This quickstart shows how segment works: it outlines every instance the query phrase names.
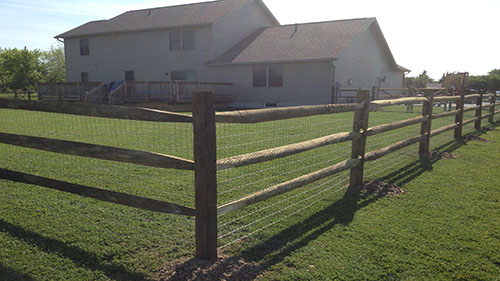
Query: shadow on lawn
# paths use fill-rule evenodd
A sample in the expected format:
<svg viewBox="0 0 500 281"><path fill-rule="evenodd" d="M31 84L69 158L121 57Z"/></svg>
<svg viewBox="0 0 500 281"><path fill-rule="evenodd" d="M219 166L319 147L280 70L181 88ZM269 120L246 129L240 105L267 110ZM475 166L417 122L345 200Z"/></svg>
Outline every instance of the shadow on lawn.
<svg viewBox="0 0 500 281"><path fill-rule="evenodd" d="M308 217L300 222L290 226L274 236L256 245L244 250L239 256L230 258L220 261L216 264L205 264L202 275L190 274L188 278L184 275L179 275L178 272L186 272L188 268L192 268L193 264L199 262L195 259L191 259L176 267L176 273L162 280L205 280L209 275L211 280L254 280L260 273L282 261L286 257L297 250L308 245L312 241L337 225L349 225L352 221L356 212L384 197L386 194L368 196L362 195L360 191L346 193L343 198L323 210ZM423 157L383 177L381 181L400 186L407 184L427 171L432 170L432 166L440 159ZM436 148L437 151L451 153L467 143L467 136L478 136L487 132L489 128L465 135L461 140L453 140ZM230 269L238 266L237 270Z"/></svg>
<svg viewBox="0 0 500 281"><path fill-rule="evenodd" d="M15 270L0 263L0 274L1 280L6 281L34 281L35 279L25 274L19 272Z"/></svg>
<svg viewBox="0 0 500 281"><path fill-rule="evenodd" d="M60 256L70 259L75 265L93 270L102 272L104 274L109 278L113 280L150 280L144 275L139 273L131 272L122 266L113 264L112 263L106 264L96 255L88 252L76 246L69 245L61 241L55 239L42 236L42 235L23 228L0 219L0 231L9 233L10 235L28 243L36 246L41 250L48 253L54 253ZM16 274L20 274L21 279L12 279L15 280L34 280L20 273L16 272L6 268L7 273L14 277ZM2 273L4 269L0 267L0 273Z"/></svg>

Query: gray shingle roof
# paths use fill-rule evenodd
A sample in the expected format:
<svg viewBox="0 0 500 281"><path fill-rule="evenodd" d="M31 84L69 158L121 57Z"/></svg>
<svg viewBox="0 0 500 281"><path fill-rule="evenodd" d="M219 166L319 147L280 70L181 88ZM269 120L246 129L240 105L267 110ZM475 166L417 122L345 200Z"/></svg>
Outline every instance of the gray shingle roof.
<svg viewBox="0 0 500 281"><path fill-rule="evenodd" d="M90 22L55 37L57 38L65 38L114 33L159 29L163 28L204 25L212 23L226 14L243 6L251 0L222 0L216 1L174 6L149 9L130 11L108 20L96 21Z"/></svg>
<svg viewBox="0 0 500 281"><path fill-rule="evenodd" d="M212 61L206 63L209 65L242 64L248 64L278 62L327 60L336 59L342 51L349 46L356 36L363 31L376 20L373 18L358 19L291 25L263 28L255 32L229 50Z"/></svg>

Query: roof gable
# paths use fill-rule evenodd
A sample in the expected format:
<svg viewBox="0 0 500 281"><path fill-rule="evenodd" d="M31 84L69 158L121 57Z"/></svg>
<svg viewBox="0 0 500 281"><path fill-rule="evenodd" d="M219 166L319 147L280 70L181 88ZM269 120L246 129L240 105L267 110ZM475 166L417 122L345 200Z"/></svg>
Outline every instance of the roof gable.
<svg viewBox="0 0 500 281"><path fill-rule="evenodd" d="M243 6L247 3L254 0L220 0L216 1L190 4L130 11L108 20L96 21L90 22L55 37L58 38L66 38L105 34L118 33L179 27L208 25L227 14Z"/></svg>
<svg viewBox="0 0 500 281"><path fill-rule="evenodd" d="M212 65L239 64L247 64L302 61L327 60L331 60L337 58L340 53L351 44L358 34L365 30L370 24L374 22L373 18L358 19L302 24L263 28L258 30L252 34L223 54L207 64Z"/></svg>

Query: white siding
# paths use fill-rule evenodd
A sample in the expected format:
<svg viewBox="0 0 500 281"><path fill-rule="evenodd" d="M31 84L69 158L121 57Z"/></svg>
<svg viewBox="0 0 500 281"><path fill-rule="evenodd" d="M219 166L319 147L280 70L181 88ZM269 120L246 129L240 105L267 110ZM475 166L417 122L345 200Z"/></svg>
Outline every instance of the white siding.
<svg viewBox="0 0 500 281"><path fill-rule="evenodd" d="M253 1L241 8L225 16L213 24L214 47L213 58L215 58L235 45L252 33L262 27L267 27L276 25L273 19L269 14L257 1Z"/></svg>
<svg viewBox="0 0 500 281"><path fill-rule="evenodd" d="M277 88L254 88L252 84L253 72L253 65L214 67L218 69L218 78L225 78L223 80L230 81L236 84L236 101L233 105L236 107L253 108L264 107L266 103L275 103L279 106L308 105L330 103L333 83L333 69L330 63L324 62L313 62L309 63L296 63L282 64L283 70L283 87Z"/></svg>
<svg viewBox="0 0 500 281"><path fill-rule="evenodd" d="M403 86L403 72L394 69L387 55L380 38L377 35L377 28L373 23L371 27L359 35L347 49L346 48L335 63L336 67L336 82L340 82L343 88L355 88L371 89L371 87L376 86L377 81L377 77L386 77L386 81L380 86L384 88L399 88ZM352 79L353 85L349 86L348 83L349 79Z"/></svg>
<svg viewBox="0 0 500 281"><path fill-rule="evenodd" d="M67 72L67 81L80 81L80 72L88 72L90 80L107 82L124 79L124 70L134 70L135 80L157 80L161 81L170 79L165 73L178 70L191 70L197 73L197 80L205 80L207 70L203 63L212 58L210 54L212 49L212 27L195 28L195 50L169 51L169 30L128 33L89 37L90 56L80 56L79 41L82 38L66 39L65 43Z"/></svg>

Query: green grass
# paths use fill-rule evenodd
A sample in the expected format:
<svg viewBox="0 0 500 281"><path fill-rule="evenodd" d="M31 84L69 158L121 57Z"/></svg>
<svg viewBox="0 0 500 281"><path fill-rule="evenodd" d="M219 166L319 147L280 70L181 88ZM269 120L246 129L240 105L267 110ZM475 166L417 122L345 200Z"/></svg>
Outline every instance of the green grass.
<svg viewBox="0 0 500 281"><path fill-rule="evenodd" d="M0 92L0 98L7 99L13 99L15 98L15 94L12 92ZM32 96L32 100L37 100L38 98L36 93L33 93ZM27 95L23 95L19 98L24 99L28 99Z"/></svg>
<svg viewBox="0 0 500 281"><path fill-rule="evenodd" d="M468 227L469 216L479 217L481 221L474 221L470 235L484 228L479 224L489 222L491 233L498 232L498 214L488 208L493 204L476 206L475 201L460 197L468 194L477 201L485 194L498 201L499 177L492 177L492 171L498 171L498 145L470 143L457 151L461 157L452 161L441 161L433 165L434 170L428 172L429 165L413 161L417 158L415 146L367 165L367 178L384 177L389 181L401 181L409 193L397 198L344 198L342 188L347 178L346 173L305 187L221 218L220 234L231 234L219 240L221 247L247 234L256 233L222 250L257 261L265 269L263 279L303 280L332 279L431 279L451 276L449 266L460 267L475 255L467 256L456 265L444 258L460 255L463 246L450 247L459 239L441 242L440 231L450 236ZM0 180L0 275L10 280L147 280L154 277L161 265L193 253L193 219L147 212L17 183ZM0 167L101 188L173 202L188 206L194 206L193 172L164 170L56 154L0 144ZM192 127L185 124L164 124L0 109L0 131L85 142L164 153L192 159ZM258 125L218 125L218 157L222 158L350 130L352 126L352 113L272 122ZM326 147L270 162L218 173L220 204L239 198L247 194L325 167L350 158L350 143ZM483 183L484 191L451 185L450 170L465 173L473 168L484 171L490 182ZM419 124L370 138L366 147L369 151L418 134ZM392 107L370 115L370 126L408 118L419 115L402 112L402 107ZM498 235L483 240L484 233L473 251L479 256L489 247L498 248ZM440 166L467 164L476 152L480 160L486 150L486 156L497 160L480 162L473 167L449 167L438 173ZM484 267L479 267L484 276L492 276L494 259L488 263L483 259ZM451 140L449 133L433 140L434 148ZM452 117L433 122L433 128L452 123ZM410 177L392 173L406 166ZM424 182L437 174L441 176L440 182ZM500 142L497 132L487 134ZM480 216L484 211L491 212L490 216Z"/></svg>

